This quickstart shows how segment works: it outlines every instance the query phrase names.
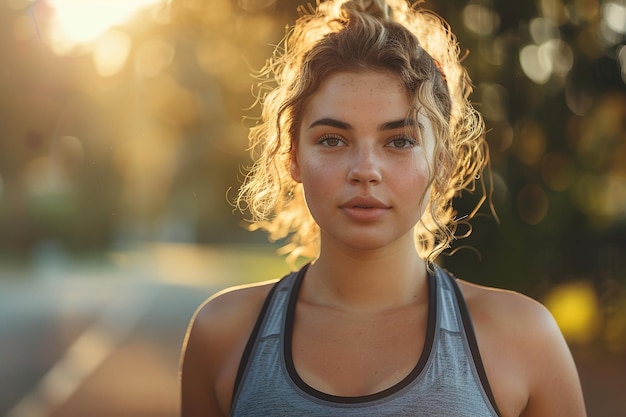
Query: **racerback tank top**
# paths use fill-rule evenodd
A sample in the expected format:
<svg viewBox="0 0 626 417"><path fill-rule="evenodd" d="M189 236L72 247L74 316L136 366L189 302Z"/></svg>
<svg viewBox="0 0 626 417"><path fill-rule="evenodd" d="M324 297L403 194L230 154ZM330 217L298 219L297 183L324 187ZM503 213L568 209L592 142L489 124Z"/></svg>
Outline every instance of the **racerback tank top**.
<svg viewBox="0 0 626 417"><path fill-rule="evenodd" d="M279 280L269 294L244 352L237 376L230 416L339 416L343 417L362 416L398 416L493 417L499 415L480 357L470 317L460 290L454 278L446 271L435 265L433 273L429 274L429 301L428 324L423 352L417 364L407 377L395 385L378 393L356 397L343 397L326 394L307 385L297 374L291 355L291 338L297 297L307 266Z"/></svg>

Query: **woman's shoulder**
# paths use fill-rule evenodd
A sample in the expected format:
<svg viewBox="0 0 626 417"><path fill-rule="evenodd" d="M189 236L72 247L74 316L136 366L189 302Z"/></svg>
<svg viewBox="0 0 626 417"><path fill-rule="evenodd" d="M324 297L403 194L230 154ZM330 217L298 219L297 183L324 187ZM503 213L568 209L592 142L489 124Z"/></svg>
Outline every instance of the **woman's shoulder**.
<svg viewBox="0 0 626 417"><path fill-rule="evenodd" d="M483 286L458 280L475 328L478 333L482 333L493 344L502 346L507 345L512 349L519 352L520 356L528 358L536 354L549 344L563 345L563 337L559 328L550 311L538 301L519 292Z"/></svg>
<svg viewBox="0 0 626 417"><path fill-rule="evenodd" d="M253 328L265 300L275 281L269 281L256 284L228 288L217 293L205 301L196 311L190 322L185 341L185 359L206 367L209 374L211 370L219 372L222 364L227 363L236 352L242 351L247 339Z"/></svg>
<svg viewBox="0 0 626 417"><path fill-rule="evenodd" d="M263 304L271 289L277 281L272 280L258 283L227 288L210 297L198 307L192 320L192 325L198 332L210 334L212 339L219 339L220 333L233 331L237 333L254 324Z"/></svg>
<svg viewBox="0 0 626 417"><path fill-rule="evenodd" d="M235 378L241 356L265 300L275 281L269 281L256 284L234 287L223 290L206 300L196 311L190 322L184 342L181 369L181 386L183 415L227 415L230 407L230 401Z"/></svg>
<svg viewBox="0 0 626 417"><path fill-rule="evenodd" d="M557 323L548 309L539 302L518 292L486 287L458 280L460 286L471 316L481 354L497 403L508 412L504 414L519 415L522 409L527 416L559 415L578 416L584 415L584 406L578 376L570 351Z"/></svg>
<svg viewBox="0 0 626 417"><path fill-rule="evenodd" d="M519 334L519 330L532 328L534 333L541 329L550 332L556 331L560 334L552 315L546 307L538 301L528 296L518 292L479 285L462 280L458 280L473 321L480 325L483 322L511 329L515 334Z"/></svg>

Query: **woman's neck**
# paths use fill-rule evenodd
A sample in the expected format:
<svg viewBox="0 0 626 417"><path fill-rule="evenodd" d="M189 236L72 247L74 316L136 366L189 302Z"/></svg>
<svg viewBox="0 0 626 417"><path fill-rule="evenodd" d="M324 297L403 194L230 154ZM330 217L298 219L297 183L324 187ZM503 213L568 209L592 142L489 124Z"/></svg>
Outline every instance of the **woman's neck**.
<svg viewBox="0 0 626 417"><path fill-rule="evenodd" d="M345 310L368 312L384 311L417 303L427 302L427 275L426 262L420 258L413 245L392 249L361 252L339 250L334 247L326 247L322 244L321 256L309 267L301 292L301 299L307 302Z"/></svg>

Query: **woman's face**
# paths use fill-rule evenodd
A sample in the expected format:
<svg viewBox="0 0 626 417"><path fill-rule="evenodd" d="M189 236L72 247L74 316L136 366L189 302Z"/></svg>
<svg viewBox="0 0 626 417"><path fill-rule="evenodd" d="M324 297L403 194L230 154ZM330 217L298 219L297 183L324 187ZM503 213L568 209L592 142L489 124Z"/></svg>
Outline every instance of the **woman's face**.
<svg viewBox="0 0 626 417"><path fill-rule="evenodd" d="M321 230L322 248L329 243L356 250L371 250L402 242L414 245L413 228L421 217L428 202L429 177L435 140L430 122L420 111L415 127L411 99L396 76L385 72L365 71L335 73L326 78L305 105L297 140L292 151L291 173L295 181L302 182L308 207Z"/></svg>

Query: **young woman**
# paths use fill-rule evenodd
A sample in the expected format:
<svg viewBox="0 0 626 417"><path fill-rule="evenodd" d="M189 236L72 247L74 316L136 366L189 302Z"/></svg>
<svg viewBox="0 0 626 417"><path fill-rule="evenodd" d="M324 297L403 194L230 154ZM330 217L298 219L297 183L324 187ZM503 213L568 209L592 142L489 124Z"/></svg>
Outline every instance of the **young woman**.
<svg viewBox="0 0 626 417"><path fill-rule="evenodd" d="M257 160L242 188L239 201L253 213L256 226L267 230L272 238L290 237L291 257L307 256L315 260L279 281L231 289L212 297L197 311L187 335L182 362L182 416L562 416L585 416L580 384L570 352L552 317L543 306L519 294L477 286L457 279L433 262L454 236L455 222L451 197L474 184L487 162L482 119L469 103L470 82L460 62L456 42L447 25L431 13L410 7L402 0L380 2L329 0L298 20L280 52L267 65L265 75L274 77L276 86L261 85L262 122L250 132Z"/></svg>

